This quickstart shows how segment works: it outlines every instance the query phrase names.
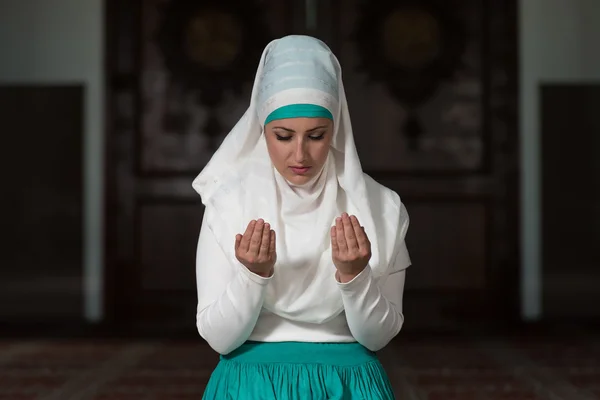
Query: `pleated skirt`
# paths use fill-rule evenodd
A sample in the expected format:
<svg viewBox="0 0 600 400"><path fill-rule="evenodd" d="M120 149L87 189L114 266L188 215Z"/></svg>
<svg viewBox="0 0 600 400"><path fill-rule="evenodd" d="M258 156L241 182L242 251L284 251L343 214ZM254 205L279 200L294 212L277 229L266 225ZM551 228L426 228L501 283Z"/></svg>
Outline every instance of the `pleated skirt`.
<svg viewBox="0 0 600 400"><path fill-rule="evenodd" d="M376 355L358 343L317 343L295 342L267 343L261 342L247 342L230 354L221 356L218 364L211 376L203 396L203 400L364 400L393 400L394 396L389 379Z"/></svg>

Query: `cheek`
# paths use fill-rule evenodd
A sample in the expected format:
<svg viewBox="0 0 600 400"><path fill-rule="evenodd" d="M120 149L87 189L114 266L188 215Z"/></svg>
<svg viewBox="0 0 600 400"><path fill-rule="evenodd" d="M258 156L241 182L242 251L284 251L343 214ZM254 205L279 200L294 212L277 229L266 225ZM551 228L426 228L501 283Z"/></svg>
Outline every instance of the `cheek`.
<svg viewBox="0 0 600 400"><path fill-rule="evenodd" d="M327 158L329 151L329 147L330 149L329 143L327 143L323 142L316 146L313 159L320 165L324 164Z"/></svg>
<svg viewBox="0 0 600 400"><path fill-rule="evenodd" d="M273 139L267 139L267 147L269 155L273 164L277 166L284 162L286 157L286 150L284 145L283 147L283 142L278 141Z"/></svg>

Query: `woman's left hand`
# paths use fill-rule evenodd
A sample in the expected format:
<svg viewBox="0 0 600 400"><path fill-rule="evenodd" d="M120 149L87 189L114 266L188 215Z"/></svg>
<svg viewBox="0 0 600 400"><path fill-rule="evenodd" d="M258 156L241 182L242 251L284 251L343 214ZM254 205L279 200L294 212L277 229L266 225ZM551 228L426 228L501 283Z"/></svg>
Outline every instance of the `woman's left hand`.
<svg viewBox="0 0 600 400"><path fill-rule="evenodd" d="M336 224L331 229L331 239L333 263L337 269L336 278L342 283L349 282L361 272L362 272L367 265L371 257L371 244L363 228L356 217L345 213L340 217L336 218Z"/></svg>

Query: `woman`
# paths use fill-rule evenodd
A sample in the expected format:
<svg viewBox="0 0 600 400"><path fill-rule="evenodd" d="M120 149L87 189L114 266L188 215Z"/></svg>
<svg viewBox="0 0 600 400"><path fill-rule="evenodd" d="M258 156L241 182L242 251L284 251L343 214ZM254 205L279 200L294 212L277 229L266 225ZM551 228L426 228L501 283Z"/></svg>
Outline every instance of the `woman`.
<svg viewBox="0 0 600 400"><path fill-rule="evenodd" d="M384 347L400 330L403 323L402 305L405 271L410 262L404 239L408 225L407 213L397 194L364 174L355 147L339 63L328 47L319 40L305 36L289 36L271 42L263 52L256 76L249 108L193 183L206 207L197 250L197 279L198 295L197 326L200 334L221 357L204 394L204 399L394 399L391 385L374 352Z"/></svg>

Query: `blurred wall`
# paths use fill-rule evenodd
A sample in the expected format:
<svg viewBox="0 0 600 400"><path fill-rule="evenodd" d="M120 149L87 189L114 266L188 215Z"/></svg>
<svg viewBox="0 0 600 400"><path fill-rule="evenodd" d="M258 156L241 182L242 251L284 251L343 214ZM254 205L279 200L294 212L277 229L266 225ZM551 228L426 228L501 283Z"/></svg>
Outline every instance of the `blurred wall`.
<svg viewBox="0 0 600 400"><path fill-rule="evenodd" d="M86 300L84 313L89 320L101 319L102 234L103 108L103 9L101 0L3 0L0 4L0 83L57 83L84 82L86 86L85 159L85 256L84 263ZM520 0L519 10L521 95L520 99L521 161L523 166L522 195L522 272L523 316L535 319L541 315L541 274L540 243L539 96L538 89L541 82L555 81L568 82L588 82L600 80L600 54L595 43L600 40L600 5L597 0Z"/></svg>
<svg viewBox="0 0 600 400"><path fill-rule="evenodd" d="M85 299L83 312L88 320L97 320L101 318L102 270L102 242L103 144L104 111L103 86L104 63L103 58L103 0L1 0L0 5L0 84L47 84L84 83L86 93L85 97L84 174L85 178L84 187L85 220L83 228L85 248L83 259Z"/></svg>
<svg viewBox="0 0 600 400"><path fill-rule="evenodd" d="M566 83L588 83L600 81L600 51L597 43L600 42L600 2L596 0L519 0L520 60L520 121L522 180L521 191L521 227L522 276L521 282L522 304L522 315L528 319L538 319L542 314L542 287L543 267L541 259L540 190L540 84L549 82ZM573 263L578 259L574 254Z"/></svg>

